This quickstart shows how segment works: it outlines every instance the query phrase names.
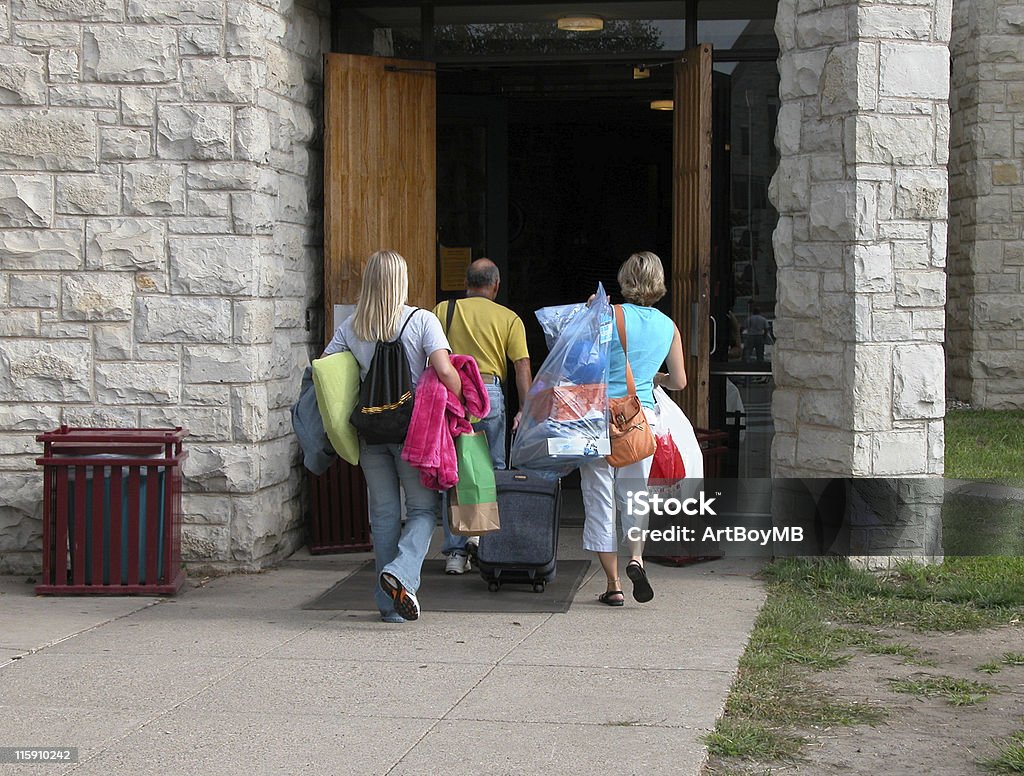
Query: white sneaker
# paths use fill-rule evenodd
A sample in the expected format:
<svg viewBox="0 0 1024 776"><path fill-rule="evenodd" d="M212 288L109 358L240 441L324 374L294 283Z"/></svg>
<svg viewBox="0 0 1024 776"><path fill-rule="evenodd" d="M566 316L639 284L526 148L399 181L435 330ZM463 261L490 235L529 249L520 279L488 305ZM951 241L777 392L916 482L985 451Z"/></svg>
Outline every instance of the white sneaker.
<svg viewBox="0 0 1024 776"><path fill-rule="evenodd" d="M445 574L458 575L470 570L470 560L468 555L456 552L452 552L447 557L445 564Z"/></svg>

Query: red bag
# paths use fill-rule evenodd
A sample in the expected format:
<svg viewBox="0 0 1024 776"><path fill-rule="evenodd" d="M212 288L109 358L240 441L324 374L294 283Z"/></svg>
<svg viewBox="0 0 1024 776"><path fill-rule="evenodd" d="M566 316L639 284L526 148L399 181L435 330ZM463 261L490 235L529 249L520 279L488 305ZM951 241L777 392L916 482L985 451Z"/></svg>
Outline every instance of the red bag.
<svg viewBox="0 0 1024 776"><path fill-rule="evenodd" d="M669 434L656 436L657 445L648 479L648 486L671 486L686 476L685 467L678 449L672 438Z"/></svg>

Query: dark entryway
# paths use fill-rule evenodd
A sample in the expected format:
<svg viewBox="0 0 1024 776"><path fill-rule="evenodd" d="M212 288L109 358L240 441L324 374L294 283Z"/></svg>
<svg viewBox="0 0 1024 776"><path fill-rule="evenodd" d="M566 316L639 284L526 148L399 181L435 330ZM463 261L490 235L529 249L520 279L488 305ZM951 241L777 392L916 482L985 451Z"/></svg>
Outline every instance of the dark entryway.
<svg viewBox="0 0 1024 776"><path fill-rule="evenodd" d="M464 248L472 250L472 258L488 255L502 267L503 302L520 314L526 324L536 368L546 354L542 335L533 313L540 307L587 299L601 281L609 292L617 296L616 271L621 262L636 250L652 250L661 256L670 271L672 228L672 112L650 110L647 101L606 99L595 103L580 99L529 96L477 99L443 94L448 82L443 73L439 78L438 237L442 250ZM444 267L437 281L441 295L456 295L458 288L444 288ZM486 228L494 219L491 208L500 208L506 222ZM488 132L502 134L500 141L488 140ZM505 181L500 189L493 185L492 177ZM469 116L471 107L481 112Z"/></svg>

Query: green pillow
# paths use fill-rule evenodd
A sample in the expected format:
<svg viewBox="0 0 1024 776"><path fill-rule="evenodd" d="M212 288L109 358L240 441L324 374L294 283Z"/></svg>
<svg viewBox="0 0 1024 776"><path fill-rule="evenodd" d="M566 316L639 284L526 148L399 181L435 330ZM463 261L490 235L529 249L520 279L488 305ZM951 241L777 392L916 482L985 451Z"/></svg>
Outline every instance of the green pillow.
<svg viewBox="0 0 1024 776"><path fill-rule="evenodd" d="M360 383L359 365L351 352L344 351L312 361L313 378L318 406L326 433L333 447L340 457L354 466L359 463L359 444L356 429L350 424L350 416L358 402Z"/></svg>

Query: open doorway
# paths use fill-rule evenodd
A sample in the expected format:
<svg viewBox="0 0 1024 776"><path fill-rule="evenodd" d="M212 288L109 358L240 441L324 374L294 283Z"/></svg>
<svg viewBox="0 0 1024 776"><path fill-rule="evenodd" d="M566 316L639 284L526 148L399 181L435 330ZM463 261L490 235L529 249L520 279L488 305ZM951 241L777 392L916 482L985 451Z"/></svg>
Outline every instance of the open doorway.
<svg viewBox="0 0 1024 776"><path fill-rule="evenodd" d="M617 268L634 250L652 250L660 256L670 272L672 229L672 113L651 109L644 96L587 98L587 93L569 94L565 78L556 94L518 92L498 97L451 93L462 84L462 78L438 78L438 237L440 245L439 292L444 296L460 292L453 272L446 282L444 259L454 248L457 261L468 253L474 259L487 254L503 271L502 302L517 312L525 322L535 370L547 352L533 313L537 308L586 299L601 281L617 301ZM504 81L529 82L531 70L504 72Z"/></svg>

